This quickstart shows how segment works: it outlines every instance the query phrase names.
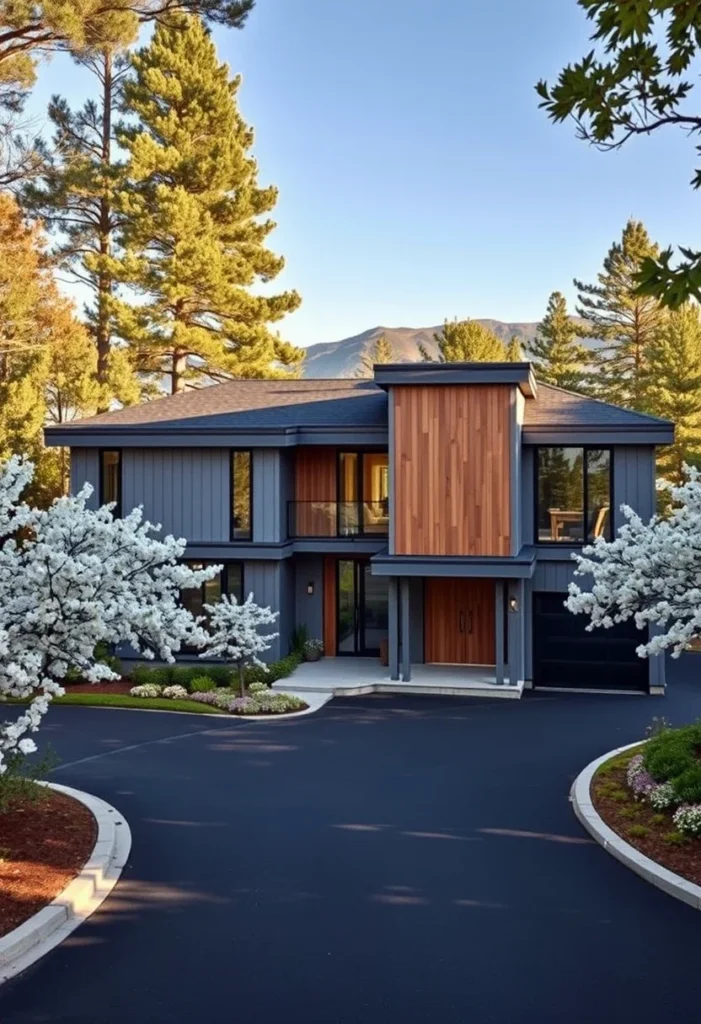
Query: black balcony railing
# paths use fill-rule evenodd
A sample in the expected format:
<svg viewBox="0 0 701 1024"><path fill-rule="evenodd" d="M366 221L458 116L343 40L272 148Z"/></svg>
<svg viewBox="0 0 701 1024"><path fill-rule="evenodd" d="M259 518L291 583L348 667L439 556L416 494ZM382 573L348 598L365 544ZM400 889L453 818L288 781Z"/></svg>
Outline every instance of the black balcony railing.
<svg viewBox="0 0 701 1024"><path fill-rule="evenodd" d="M288 501L288 535L293 538L308 538L321 537L334 538L360 536L386 536L388 532L388 500L378 501L348 502L320 501Z"/></svg>

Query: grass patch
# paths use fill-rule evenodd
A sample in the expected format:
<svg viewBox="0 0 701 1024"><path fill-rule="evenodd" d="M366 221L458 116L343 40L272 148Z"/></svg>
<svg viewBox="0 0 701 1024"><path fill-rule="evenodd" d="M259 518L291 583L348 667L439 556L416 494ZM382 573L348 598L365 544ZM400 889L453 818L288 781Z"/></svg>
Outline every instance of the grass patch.
<svg viewBox="0 0 701 1024"><path fill-rule="evenodd" d="M172 711L192 713L224 714L219 709L193 701L182 699L152 698L142 698L132 697L128 694L82 693L72 694L68 693L63 696L54 698L51 704L82 706L94 706Z"/></svg>
<svg viewBox="0 0 701 1024"><path fill-rule="evenodd" d="M640 824L632 824L628 830L628 835L635 838L643 838L649 834L650 830L647 826Z"/></svg>

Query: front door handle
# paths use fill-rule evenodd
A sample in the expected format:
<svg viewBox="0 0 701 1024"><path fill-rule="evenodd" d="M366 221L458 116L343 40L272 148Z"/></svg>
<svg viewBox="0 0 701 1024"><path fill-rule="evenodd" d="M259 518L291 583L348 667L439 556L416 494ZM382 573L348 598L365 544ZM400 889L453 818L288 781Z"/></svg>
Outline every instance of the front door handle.
<svg viewBox="0 0 701 1024"><path fill-rule="evenodd" d="M465 616L463 611L460 611L459 616L459 630L461 634L465 632Z"/></svg>
<svg viewBox="0 0 701 1024"><path fill-rule="evenodd" d="M468 633L472 635L473 629L473 614L471 610L468 613Z"/></svg>

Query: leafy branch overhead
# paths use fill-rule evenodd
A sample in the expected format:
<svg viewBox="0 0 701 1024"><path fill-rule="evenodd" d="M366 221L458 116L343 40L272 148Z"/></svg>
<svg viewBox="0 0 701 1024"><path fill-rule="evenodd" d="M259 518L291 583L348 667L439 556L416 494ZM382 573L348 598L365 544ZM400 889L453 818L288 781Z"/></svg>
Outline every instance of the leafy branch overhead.
<svg viewBox="0 0 701 1024"><path fill-rule="evenodd" d="M536 88L541 104L555 123L573 119L578 137L603 150L618 149L635 136L647 135L671 125L697 135L701 130L701 114L694 111L693 93L697 77L690 72L701 47L701 0L631 0L577 0L593 25L594 48L579 61L566 65L553 85L541 79ZM637 281L641 292L659 298L663 303L676 309L691 297L701 300L701 253L688 247L680 249L682 260L674 267L671 248L644 261ZM690 179L693 189L701 188L701 167ZM696 148L701 157L701 143Z"/></svg>

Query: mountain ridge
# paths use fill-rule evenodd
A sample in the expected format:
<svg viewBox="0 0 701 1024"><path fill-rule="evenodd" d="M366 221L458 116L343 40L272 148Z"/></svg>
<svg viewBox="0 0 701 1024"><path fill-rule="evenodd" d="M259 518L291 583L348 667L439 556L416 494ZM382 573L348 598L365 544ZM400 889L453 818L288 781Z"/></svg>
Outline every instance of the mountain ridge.
<svg viewBox="0 0 701 1024"><path fill-rule="evenodd" d="M391 328L379 325L338 341L313 344L307 348L302 370L303 376L309 378L335 378L356 376L361 368L363 357L369 355L375 342L383 333L392 345L398 362L412 362L421 360L419 346L424 347L431 356L436 356L438 349L433 335L441 331L443 324L422 328L400 327ZM532 342L539 326L537 322L508 322L486 318L475 320L507 342L515 335L523 345Z"/></svg>

